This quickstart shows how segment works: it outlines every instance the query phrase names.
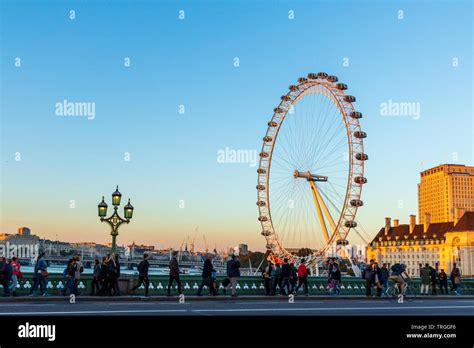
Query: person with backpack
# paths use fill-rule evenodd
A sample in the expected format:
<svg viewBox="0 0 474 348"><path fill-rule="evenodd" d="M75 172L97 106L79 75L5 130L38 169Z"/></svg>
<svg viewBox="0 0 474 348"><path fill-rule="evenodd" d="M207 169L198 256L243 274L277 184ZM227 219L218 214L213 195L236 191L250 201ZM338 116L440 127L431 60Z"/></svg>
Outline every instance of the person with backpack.
<svg viewBox="0 0 474 348"><path fill-rule="evenodd" d="M98 295L100 291L100 279L99 281L100 275L100 270L101 266L99 262L99 259L95 259L93 270L93 277L91 285L91 292L90 294L91 296Z"/></svg>
<svg viewBox="0 0 474 348"><path fill-rule="evenodd" d="M448 295L448 281L446 272L442 268L438 275L438 278L440 290L441 294L445 294Z"/></svg>
<svg viewBox="0 0 474 348"><path fill-rule="evenodd" d="M453 287L452 289L457 296L461 295L461 273L459 269L456 264L457 263L454 263L450 278L451 278Z"/></svg>
<svg viewBox="0 0 474 348"><path fill-rule="evenodd" d="M139 264L137 268L139 273L139 277L137 285L135 286L131 289L133 292L137 289L143 284L145 285L145 296L148 296L149 290L149 286L150 284L148 275L149 269L149 255L145 253L143 257L143 259Z"/></svg>
<svg viewBox="0 0 474 348"><path fill-rule="evenodd" d="M420 269L421 284L420 291L421 295L429 296L429 289L431 282L431 269L428 263L427 262L424 267Z"/></svg>
<svg viewBox="0 0 474 348"><path fill-rule="evenodd" d="M18 284L18 279L22 279L21 266L16 257L13 257L10 264L11 264L12 270L11 284L9 289L12 293L13 296L17 296L16 291Z"/></svg>
<svg viewBox="0 0 474 348"><path fill-rule="evenodd" d="M1 257L0 260L0 283L3 287L3 292L4 292L3 296L6 297L10 296L9 290L9 286L10 278L9 271L7 267L8 266L7 261L5 257Z"/></svg>
<svg viewBox="0 0 474 348"><path fill-rule="evenodd" d="M405 264L395 263L391 268L391 274L389 279L394 282L397 286L400 294L404 294L406 284L405 277L408 281L409 277L406 271L406 266Z"/></svg>
<svg viewBox="0 0 474 348"><path fill-rule="evenodd" d="M211 278L212 277L212 273L214 269L212 263L212 255L208 254L204 263L202 274L202 281L198 289L197 296L202 296L202 290L204 286L208 286L209 288L209 294L214 296L215 292L214 285Z"/></svg>
<svg viewBox="0 0 474 348"><path fill-rule="evenodd" d="M45 258L46 255L43 251L38 257L34 269L34 276L33 285L30 291L29 296L34 296L34 294L37 290L39 286L42 297L47 295L46 290L46 277L48 276L47 265Z"/></svg>
<svg viewBox="0 0 474 348"><path fill-rule="evenodd" d="M178 288L178 294L181 295L182 293L180 277L180 272L179 265L177 257L178 253L177 251L173 251L172 257L169 263L169 267L170 271L169 276L169 280L167 290L167 296L171 296L171 288L174 281L176 281Z"/></svg>
<svg viewBox="0 0 474 348"><path fill-rule="evenodd" d="M232 291L232 297L237 297L236 287L237 283L237 278L240 277L240 263L235 254L232 254L231 258L227 263L227 275L230 281L230 282L227 286L227 288L231 287Z"/></svg>
<svg viewBox="0 0 474 348"><path fill-rule="evenodd" d="M298 280L298 284L295 290L296 294L302 285L303 285L304 292L305 296L308 296L308 289L307 272L307 268L305 264L305 258L302 258L301 261L300 265L298 267L297 272Z"/></svg>

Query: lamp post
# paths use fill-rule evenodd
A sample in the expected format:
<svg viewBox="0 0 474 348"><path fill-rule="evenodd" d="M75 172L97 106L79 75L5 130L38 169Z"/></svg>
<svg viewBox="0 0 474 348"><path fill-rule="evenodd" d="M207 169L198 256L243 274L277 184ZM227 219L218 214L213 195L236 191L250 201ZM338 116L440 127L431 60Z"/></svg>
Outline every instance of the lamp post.
<svg viewBox="0 0 474 348"><path fill-rule="evenodd" d="M128 201L127 205L124 206L124 218L120 217L117 211L121 201L121 194L118 190L118 185L115 192L112 195L112 203L114 207L114 212L110 217L106 218L108 205L102 196L102 201L98 205L98 214L101 222L106 222L110 225L111 229L112 243L112 253L116 253L116 238L118 234L118 229L121 224L126 223L128 224L132 218L133 214L134 207L130 203L130 198Z"/></svg>

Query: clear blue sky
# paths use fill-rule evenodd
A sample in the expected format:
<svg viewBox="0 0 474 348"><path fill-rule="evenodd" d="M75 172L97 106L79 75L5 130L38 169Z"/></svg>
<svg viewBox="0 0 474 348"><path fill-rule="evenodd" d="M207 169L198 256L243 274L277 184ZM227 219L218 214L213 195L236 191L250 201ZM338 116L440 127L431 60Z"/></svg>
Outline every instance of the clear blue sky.
<svg viewBox="0 0 474 348"><path fill-rule="evenodd" d="M472 54L472 1L80 1L1 1L1 182L0 231L11 233L21 225L42 236L74 241L109 241L108 228L97 221L96 206L103 194L109 201L116 184L136 208L134 221L120 231L119 243L140 242L164 246L178 246L187 235L193 236L198 225L197 240L202 246L202 235L220 248L246 241L253 250L265 247L257 219L255 168L245 164L218 164L217 151L224 148L258 150L273 109L290 84L310 72L327 71L349 85L349 92L357 97L356 107L365 114L361 127L369 134L365 146L370 158L366 165L367 184L363 193L364 207L357 218L369 235L374 235L387 215L407 223L409 214L417 212L417 185L420 170L446 162L473 165ZM90 101L96 104L95 120L55 116L55 103L63 101ZM380 104L390 99L421 104L421 118L380 116ZM131 67L123 67L124 57L131 57ZM123 161L124 151L131 153L131 162ZM76 10L76 19L69 20L69 10ZM240 58L240 68L233 67L234 57ZM179 104L185 104L185 114L178 114ZM21 67L15 67L15 57L21 57ZM185 11L185 21L178 18L180 9ZM288 10L294 10L294 21L288 18ZM349 67L343 66L343 57L349 57ZM15 161L15 152L21 152L21 161ZM459 66L453 67L453 58L458 57ZM185 208L179 208L179 200L185 200ZM70 208L70 200L75 200L75 208ZM404 19L396 18L402 9Z"/></svg>

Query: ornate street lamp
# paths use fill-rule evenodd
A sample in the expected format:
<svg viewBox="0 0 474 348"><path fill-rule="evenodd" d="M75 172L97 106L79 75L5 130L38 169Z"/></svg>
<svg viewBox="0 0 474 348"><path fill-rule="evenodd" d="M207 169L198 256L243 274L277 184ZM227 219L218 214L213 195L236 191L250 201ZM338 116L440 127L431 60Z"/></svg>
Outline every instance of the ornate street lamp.
<svg viewBox="0 0 474 348"><path fill-rule="evenodd" d="M114 207L114 212L110 217L106 218L107 210L108 207L103 196L101 201L98 205L98 214L101 222L106 222L110 225L111 229L112 243L112 253L116 253L116 238L118 235L118 229L121 224L126 223L128 224L133 215L134 207L130 204L130 200L129 198L128 203L124 208L124 214L125 218L120 217L118 213L118 207L121 201L121 194L118 190L118 185L115 192L112 195L112 203Z"/></svg>

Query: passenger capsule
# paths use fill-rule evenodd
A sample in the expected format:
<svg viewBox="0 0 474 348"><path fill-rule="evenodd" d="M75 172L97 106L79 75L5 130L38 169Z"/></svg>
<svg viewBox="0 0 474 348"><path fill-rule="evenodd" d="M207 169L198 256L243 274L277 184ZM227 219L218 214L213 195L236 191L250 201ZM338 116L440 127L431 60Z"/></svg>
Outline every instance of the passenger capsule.
<svg viewBox="0 0 474 348"><path fill-rule="evenodd" d="M262 206L266 206L266 202L264 201L259 201L255 204L257 204L257 206L262 207Z"/></svg>
<svg viewBox="0 0 474 348"><path fill-rule="evenodd" d="M344 245L344 246L349 244L349 242L345 239L340 239L336 241L336 244L339 245Z"/></svg>
<svg viewBox="0 0 474 348"><path fill-rule="evenodd" d="M355 119L359 119L362 118L362 113L355 111L351 111L350 113L350 117Z"/></svg>
<svg viewBox="0 0 474 348"><path fill-rule="evenodd" d="M308 79L304 77L300 77L299 79L298 77L298 82L301 83L307 82L308 80Z"/></svg>
<svg viewBox="0 0 474 348"><path fill-rule="evenodd" d="M354 199L350 201L351 206L355 207L359 207L363 206L363 201L358 199Z"/></svg>
<svg viewBox="0 0 474 348"><path fill-rule="evenodd" d="M356 101L356 100L355 96L349 95L347 95L343 97L343 100L347 102L351 102L351 103Z"/></svg>
<svg viewBox="0 0 474 348"><path fill-rule="evenodd" d="M261 235L266 237L271 235L271 232L269 231L263 231L262 230Z"/></svg>
<svg viewBox="0 0 474 348"><path fill-rule="evenodd" d="M345 223L345 227L349 228L353 228L357 227L357 223L354 221L346 221Z"/></svg>
<svg viewBox="0 0 474 348"><path fill-rule="evenodd" d="M274 248L274 244L267 244L266 247L267 250L270 250Z"/></svg>
<svg viewBox="0 0 474 348"><path fill-rule="evenodd" d="M362 131L356 131L355 133L354 131L354 136L357 138L362 139L367 137L367 136L366 132Z"/></svg>
<svg viewBox="0 0 474 348"><path fill-rule="evenodd" d="M307 75L308 79L312 79L314 80L318 78L318 75L315 73L310 73Z"/></svg>
<svg viewBox="0 0 474 348"><path fill-rule="evenodd" d="M265 136L263 139L264 142L272 142L273 140L273 138L269 136Z"/></svg>
<svg viewBox="0 0 474 348"><path fill-rule="evenodd" d="M347 90L348 86L346 84L342 83L337 83L336 86L337 89L342 90Z"/></svg>
<svg viewBox="0 0 474 348"><path fill-rule="evenodd" d="M266 174L266 169L262 168L258 168L257 171L258 174Z"/></svg>
<svg viewBox="0 0 474 348"><path fill-rule="evenodd" d="M271 127L277 127L278 126L277 122L273 121L269 121L271 122L268 122L268 126Z"/></svg>
<svg viewBox="0 0 474 348"><path fill-rule="evenodd" d="M269 157L269 153L265 152L262 152L258 155L262 158L268 158Z"/></svg>
<svg viewBox="0 0 474 348"><path fill-rule="evenodd" d="M363 161L368 160L368 155L364 153L357 153L355 156L357 160Z"/></svg>
<svg viewBox="0 0 474 348"><path fill-rule="evenodd" d="M326 79L328 76L328 74L324 72L320 72L316 75L318 75L318 78L322 79Z"/></svg>
<svg viewBox="0 0 474 348"><path fill-rule="evenodd" d="M284 101L290 101L291 99L291 97L287 95L283 95L282 97L281 95L281 100Z"/></svg>
<svg viewBox="0 0 474 348"><path fill-rule="evenodd" d="M274 109L274 112L277 113L284 113L284 110L282 108L278 107Z"/></svg>
<svg viewBox="0 0 474 348"><path fill-rule="evenodd" d="M266 216L259 216L258 219L260 222L264 222L268 221L268 217Z"/></svg>
<svg viewBox="0 0 474 348"><path fill-rule="evenodd" d="M298 86L294 85L290 85L289 88L290 91L298 91Z"/></svg>
<svg viewBox="0 0 474 348"><path fill-rule="evenodd" d="M358 184L363 184L367 183L367 179L365 177L361 176L357 176L354 178L354 182Z"/></svg>
<svg viewBox="0 0 474 348"><path fill-rule="evenodd" d="M328 81L333 83L338 81L338 78L336 76L332 75L330 77L329 75L327 79Z"/></svg>
<svg viewBox="0 0 474 348"><path fill-rule="evenodd" d="M264 190L265 190L265 186L260 184L256 186L257 190L261 191Z"/></svg>

